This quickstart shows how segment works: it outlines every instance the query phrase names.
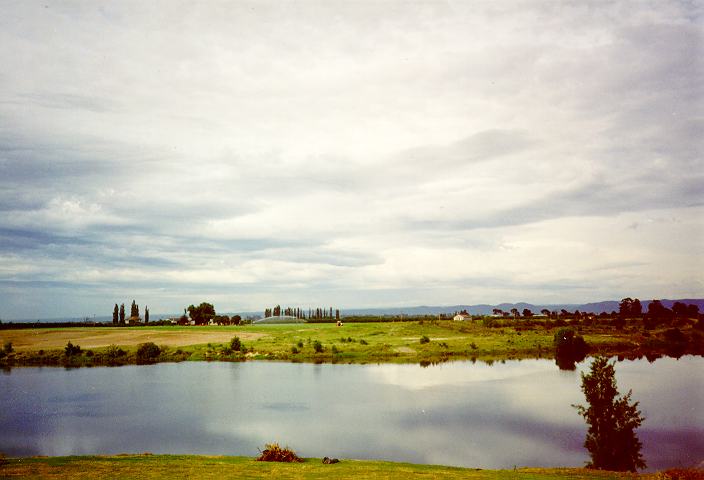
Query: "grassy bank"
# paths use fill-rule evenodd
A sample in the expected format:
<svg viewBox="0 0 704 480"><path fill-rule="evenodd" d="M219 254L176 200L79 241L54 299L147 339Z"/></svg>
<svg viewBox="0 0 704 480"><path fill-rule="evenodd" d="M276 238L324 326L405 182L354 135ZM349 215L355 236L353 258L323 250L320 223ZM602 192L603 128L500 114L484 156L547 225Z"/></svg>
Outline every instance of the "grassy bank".
<svg viewBox="0 0 704 480"><path fill-rule="evenodd" d="M71 366L116 365L138 363L138 342L149 340L159 346L159 354L149 360L155 362L192 360L237 361L252 359L304 362L375 363L382 362L415 363L431 363L462 359L473 359L491 362L495 360L554 357L554 337L559 327L553 323L536 323L528 325L515 322L487 325L481 321L460 322L435 320L419 322L351 323L339 327L334 324L316 324L189 327L166 326L160 327L29 329L0 331L0 341L14 343L13 351L0 359L0 365L12 366L33 365L64 365ZM605 325L575 325L571 326L587 341L590 354L616 355L631 358L704 353L704 334L690 325L680 326L674 338L670 327L646 331L635 322L618 329ZM62 345L68 340L82 347L81 351L68 355ZM234 350L228 340L236 336L241 339L242 347Z"/></svg>
<svg viewBox="0 0 704 480"><path fill-rule="evenodd" d="M619 478L660 479L671 478L661 474L636 474L605 472L582 469L547 469L529 468L513 470L486 470L372 461L342 460L339 464L323 465L320 459L307 459L302 463L278 463L258 462L250 458L241 457L161 455L125 455L117 456L30 458L10 459L0 469L0 478L16 478L93 479L103 478L146 479L198 478L228 479L257 478L296 479L352 479L377 478L406 480L411 477L416 478L523 480L560 479L615 479Z"/></svg>

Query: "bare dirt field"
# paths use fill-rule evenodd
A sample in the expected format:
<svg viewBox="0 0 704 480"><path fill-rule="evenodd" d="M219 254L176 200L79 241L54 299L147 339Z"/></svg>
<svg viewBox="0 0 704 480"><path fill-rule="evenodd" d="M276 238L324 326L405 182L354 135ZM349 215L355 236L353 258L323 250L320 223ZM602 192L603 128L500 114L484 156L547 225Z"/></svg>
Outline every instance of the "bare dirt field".
<svg viewBox="0 0 704 480"><path fill-rule="evenodd" d="M14 349L20 351L27 350L52 349L63 348L69 341L84 348L95 348L108 346L112 344L123 346L132 346L147 342L152 342L158 345L177 346L212 343L227 343L236 335L243 340L252 340L266 335L260 333L225 331L221 330L211 331L196 330L190 331L178 330L174 331L142 329L96 328L71 328L61 330L39 329L5 330L0 332L0 344L11 341Z"/></svg>

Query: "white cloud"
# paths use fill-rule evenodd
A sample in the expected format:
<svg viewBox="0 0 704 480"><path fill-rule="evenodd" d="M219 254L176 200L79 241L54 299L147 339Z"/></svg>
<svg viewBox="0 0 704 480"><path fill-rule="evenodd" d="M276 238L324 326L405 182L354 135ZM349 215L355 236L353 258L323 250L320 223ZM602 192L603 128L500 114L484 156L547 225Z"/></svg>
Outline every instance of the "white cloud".
<svg viewBox="0 0 704 480"><path fill-rule="evenodd" d="M467 300L588 301L621 296L700 296L701 183L702 16L695 6L673 1L587 5L578 2L416 3L307 2L295 3L143 3L48 5L36 1L4 4L0 27L0 253L5 260L0 280L79 282L97 289L132 281L161 298L159 308L178 311L183 301L167 294L163 285L196 295L219 296L227 309L259 309L263 303L284 301L340 304L459 303ZM32 308L21 307L0 316L34 316ZM649 228L648 217L678 219ZM222 290L233 288L231 301Z"/></svg>

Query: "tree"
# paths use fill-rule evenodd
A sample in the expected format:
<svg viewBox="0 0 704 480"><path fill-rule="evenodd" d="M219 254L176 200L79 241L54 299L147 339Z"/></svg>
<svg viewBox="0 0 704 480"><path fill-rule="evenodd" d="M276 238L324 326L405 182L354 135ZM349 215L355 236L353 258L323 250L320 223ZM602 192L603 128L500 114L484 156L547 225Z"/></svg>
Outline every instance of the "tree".
<svg viewBox="0 0 704 480"><path fill-rule="evenodd" d="M492 311L493 315L500 316L504 315L503 314L503 310L499 308L493 308Z"/></svg>
<svg viewBox="0 0 704 480"><path fill-rule="evenodd" d="M216 313L213 305L209 303L203 302L198 306L190 305L187 310L191 318L197 326L198 325L205 324L216 315Z"/></svg>
<svg viewBox="0 0 704 480"><path fill-rule="evenodd" d="M149 321L149 310L147 305L145 308L145 316L144 321L146 325Z"/></svg>
<svg viewBox="0 0 704 480"><path fill-rule="evenodd" d="M673 306L672 307L672 312L675 317L680 318L685 318L687 315L687 305L681 302L674 302Z"/></svg>
<svg viewBox="0 0 704 480"><path fill-rule="evenodd" d="M631 306L631 315L634 317L641 317L642 313L642 305L639 299L637 297L633 302Z"/></svg>
<svg viewBox="0 0 704 480"><path fill-rule="evenodd" d="M115 304L113 311L113 315L112 322L113 320L113 325L117 325L119 320L119 308L117 304Z"/></svg>
<svg viewBox="0 0 704 480"><path fill-rule="evenodd" d="M119 321L121 325L124 325L125 323L125 310L124 303L122 303L119 310Z"/></svg>
<svg viewBox="0 0 704 480"><path fill-rule="evenodd" d="M638 409L638 402L631 404L631 391L621 398L616 385L614 364L604 357L598 357L593 361L589 375L582 373L582 390L589 406L573 405L589 426L584 445L591 455L591 462L587 464L587 468L618 471L634 471L647 467L640 452L642 445L633 431L641 425L644 419Z"/></svg>
<svg viewBox="0 0 704 480"><path fill-rule="evenodd" d="M531 310L526 308L522 311L523 316L528 318L533 316L533 314Z"/></svg>
<svg viewBox="0 0 704 480"><path fill-rule="evenodd" d="M542 309L540 313L548 318L550 318L550 314L551 314L550 310L546 309Z"/></svg>
<svg viewBox="0 0 704 480"><path fill-rule="evenodd" d="M510 311L514 318L518 318L519 314L519 312L517 308L512 308Z"/></svg>
<svg viewBox="0 0 704 480"><path fill-rule="evenodd" d="M134 299L131 306L131 310L130 317L139 317L139 310L138 306L135 301Z"/></svg>
<svg viewBox="0 0 704 480"><path fill-rule="evenodd" d="M629 297L625 297L627 298L622 299L619 305L619 316L623 318L627 318L631 315L633 300Z"/></svg>

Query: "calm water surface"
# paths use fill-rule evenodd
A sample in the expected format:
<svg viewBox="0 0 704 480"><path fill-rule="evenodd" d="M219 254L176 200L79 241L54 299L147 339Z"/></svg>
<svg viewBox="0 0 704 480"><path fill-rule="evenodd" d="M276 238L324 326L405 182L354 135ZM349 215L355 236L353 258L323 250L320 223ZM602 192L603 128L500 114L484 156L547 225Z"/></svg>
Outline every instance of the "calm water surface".
<svg viewBox="0 0 704 480"><path fill-rule="evenodd" d="M265 443L276 441L290 446L303 456L378 459L487 468L511 468L515 466L582 466L589 456L582 446L587 427L570 404L583 403L579 372L589 368L585 362L575 371L559 371L552 360L523 360L487 365L482 363L458 362L424 368L414 365L323 365L258 362L234 363L185 363L66 370L54 368L19 368L0 374L0 450L9 456L99 454L134 452L256 455ZM617 383L622 394L630 388L647 419L638 432L649 469L698 464L704 460L704 358L687 356L679 359L660 359L651 364L645 360L617 362Z"/></svg>

